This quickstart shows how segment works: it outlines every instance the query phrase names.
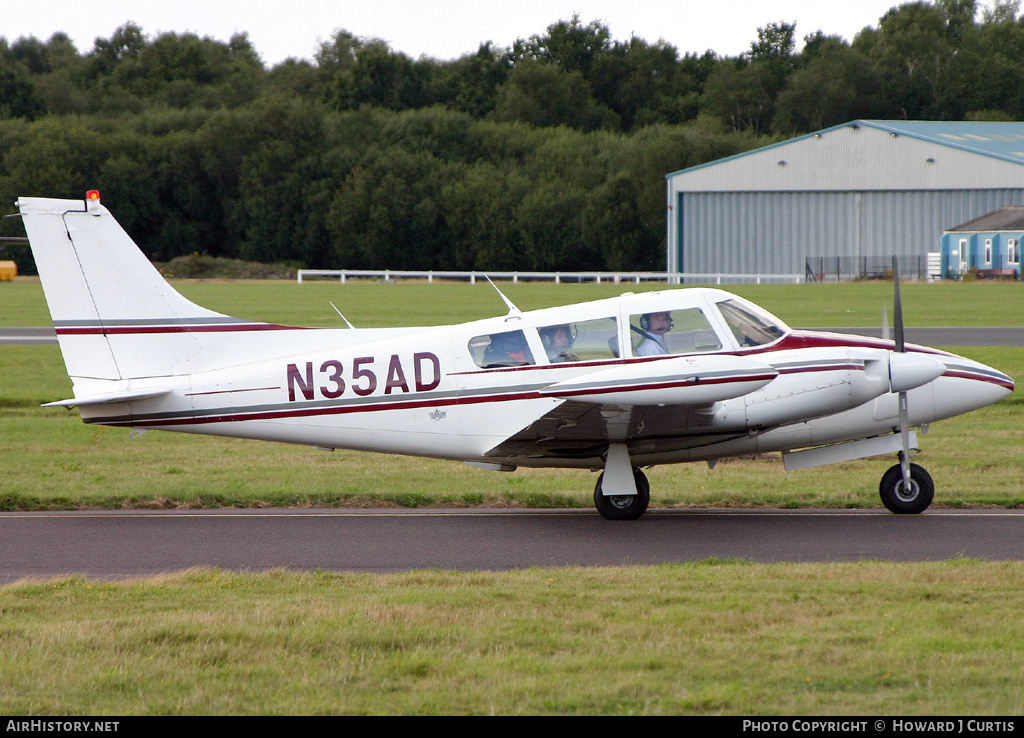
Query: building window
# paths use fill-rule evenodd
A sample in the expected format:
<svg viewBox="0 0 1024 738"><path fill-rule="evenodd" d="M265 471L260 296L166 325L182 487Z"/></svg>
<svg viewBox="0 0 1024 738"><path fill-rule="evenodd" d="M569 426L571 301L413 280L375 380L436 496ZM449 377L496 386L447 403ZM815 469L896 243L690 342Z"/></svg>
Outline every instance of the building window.
<svg viewBox="0 0 1024 738"><path fill-rule="evenodd" d="M1007 244L1007 259L1009 264L1019 264L1019 241L1016 239L1008 239Z"/></svg>
<svg viewBox="0 0 1024 738"><path fill-rule="evenodd" d="M992 259L992 239L988 237L985 241L985 262L987 265L991 265Z"/></svg>

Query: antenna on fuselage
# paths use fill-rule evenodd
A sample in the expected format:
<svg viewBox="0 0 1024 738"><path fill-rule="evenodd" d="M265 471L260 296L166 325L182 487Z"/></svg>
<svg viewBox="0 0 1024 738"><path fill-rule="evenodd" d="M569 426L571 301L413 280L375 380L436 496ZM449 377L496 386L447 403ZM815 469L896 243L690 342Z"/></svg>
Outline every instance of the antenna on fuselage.
<svg viewBox="0 0 1024 738"><path fill-rule="evenodd" d="M329 301L329 303L335 311L342 319L350 329L355 329L355 328L340 311L333 303L334 302Z"/></svg>
<svg viewBox="0 0 1024 738"><path fill-rule="evenodd" d="M509 309L508 315L521 315L521 310L508 299L486 274L484 275L488 282L495 290Z"/></svg>

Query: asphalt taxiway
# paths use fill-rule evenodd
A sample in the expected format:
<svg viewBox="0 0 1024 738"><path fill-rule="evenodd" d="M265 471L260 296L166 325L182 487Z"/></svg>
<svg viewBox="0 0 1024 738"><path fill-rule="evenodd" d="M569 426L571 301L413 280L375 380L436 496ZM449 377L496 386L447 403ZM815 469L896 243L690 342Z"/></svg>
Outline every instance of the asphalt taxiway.
<svg viewBox="0 0 1024 738"><path fill-rule="evenodd" d="M651 510L638 521L610 522L591 510L386 509L156 510L3 513L0 517L0 585L26 577L51 577L74 573L96 578L118 579L149 576L194 567L215 567L238 571L262 571L275 568L308 571L392 572L431 568L461 571L505 570L537 566L593 566L648 565L719 558L764 562L935 561L963 557L997 560L1024 560L1024 510L946 510L933 508L920 515L899 516L880 510L731 510L715 509Z"/></svg>

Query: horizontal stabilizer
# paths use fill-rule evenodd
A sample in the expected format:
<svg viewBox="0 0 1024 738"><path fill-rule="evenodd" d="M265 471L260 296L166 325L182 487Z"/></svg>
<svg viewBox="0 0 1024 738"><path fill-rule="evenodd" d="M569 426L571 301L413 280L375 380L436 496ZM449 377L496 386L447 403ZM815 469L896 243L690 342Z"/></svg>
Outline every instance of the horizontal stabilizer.
<svg viewBox="0 0 1024 738"><path fill-rule="evenodd" d="M121 403L146 399L162 396L170 393L171 389L149 388L100 394L42 404L42 407L71 407L115 403Z"/></svg>
<svg viewBox="0 0 1024 738"><path fill-rule="evenodd" d="M682 405L699 406L742 396L761 388L778 377L778 371L772 367L750 358L730 355L706 355L668 358L651 362L633 362L594 372L553 384L540 391L543 395L566 398L587 402L645 406L658 405Z"/></svg>

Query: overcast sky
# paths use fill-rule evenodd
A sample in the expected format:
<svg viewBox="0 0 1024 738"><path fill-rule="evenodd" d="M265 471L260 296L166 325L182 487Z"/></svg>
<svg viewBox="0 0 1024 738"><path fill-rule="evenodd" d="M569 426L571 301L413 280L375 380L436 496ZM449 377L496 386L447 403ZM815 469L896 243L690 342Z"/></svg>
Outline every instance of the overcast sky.
<svg viewBox="0 0 1024 738"><path fill-rule="evenodd" d="M651 42L664 38L682 53L712 50L721 55L736 55L749 49L757 28L777 21L796 22L798 40L817 30L851 39L864 26L876 26L880 17L899 0L724 0L513 0L503 3L486 0L207 0L36 0L28 2L1 1L0 32L10 43L24 35L46 40L56 31L68 33L81 53L91 50L96 37L109 38L117 27L131 19L150 37L164 31L191 32L225 41L237 32L246 32L268 67L288 57L311 59L319 41L341 27L358 36L377 37L388 41L392 48L415 58L424 55L444 60L474 52L482 41L491 41L501 49L517 39L543 33L548 25L577 13L585 24L597 19L609 26L614 40L627 40L632 34Z"/></svg>

